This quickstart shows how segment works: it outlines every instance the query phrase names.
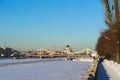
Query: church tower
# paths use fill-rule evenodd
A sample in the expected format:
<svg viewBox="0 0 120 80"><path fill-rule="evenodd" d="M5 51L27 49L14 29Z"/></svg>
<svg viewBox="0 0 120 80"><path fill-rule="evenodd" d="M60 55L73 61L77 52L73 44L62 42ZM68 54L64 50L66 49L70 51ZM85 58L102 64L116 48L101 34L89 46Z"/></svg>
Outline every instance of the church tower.
<svg viewBox="0 0 120 80"><path fill-rule="evenodd" d="M64 47L64 53L67 54L72 54L72 50L70 46L69 45L66 45L65 49Z"/></svg>

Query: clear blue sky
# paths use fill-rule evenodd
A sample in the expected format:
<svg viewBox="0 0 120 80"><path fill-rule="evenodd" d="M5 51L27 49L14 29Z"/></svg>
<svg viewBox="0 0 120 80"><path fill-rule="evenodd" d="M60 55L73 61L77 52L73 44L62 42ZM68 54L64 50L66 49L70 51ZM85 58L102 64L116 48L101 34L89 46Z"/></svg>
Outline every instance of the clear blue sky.
<svg viewBox="0 0 120 80"><path fill-rule="evenodd" d="M87 48L95 49L96 42L99 36L101 30L105 27L104 22L104 9L101 1L99 0L0 0L0 46L7 46L20 50L28 50L41 48L50 49L63 49L63 47L67 44L69 44L74 50L78 50L82 49Z"/></svg>

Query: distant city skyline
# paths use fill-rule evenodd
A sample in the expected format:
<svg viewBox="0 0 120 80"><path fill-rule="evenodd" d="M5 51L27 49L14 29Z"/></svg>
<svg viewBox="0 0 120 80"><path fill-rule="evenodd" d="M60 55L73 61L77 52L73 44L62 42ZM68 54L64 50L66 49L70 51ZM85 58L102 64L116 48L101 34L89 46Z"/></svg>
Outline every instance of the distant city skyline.
<svg viewBox="0 0 120 80"><path fill-rule="evenodd" d="M102 2L98 0L0 0L0 46L6 46L14 48L18 50L28 50L35 49L35 50L40 48L62 50L67 44L71 46L74 50L80 50L85 48L89 48L93 50L95 49L95 46L98 38L103 27L104 28L105 28L104 19L104 11Z"/></svg>

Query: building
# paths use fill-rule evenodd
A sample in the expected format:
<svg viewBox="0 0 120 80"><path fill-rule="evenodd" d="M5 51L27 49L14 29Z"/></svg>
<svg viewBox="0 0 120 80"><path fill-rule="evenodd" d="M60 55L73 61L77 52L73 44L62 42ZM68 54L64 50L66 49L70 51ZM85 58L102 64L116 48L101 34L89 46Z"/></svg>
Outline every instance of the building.
<svg viewBox="0 0 120 80"><path fill-rule="evenodd" d="M94 52L90 55L93 57L98 57L98 53L96 52Z"/></svg>
<svg viewBox="0 0 120 80"><path fill-rule="evenodd" d="M74 54L72 53L72 49L69 45L66 45L65 49L64 47L64 53L67 54Z"/></svg>

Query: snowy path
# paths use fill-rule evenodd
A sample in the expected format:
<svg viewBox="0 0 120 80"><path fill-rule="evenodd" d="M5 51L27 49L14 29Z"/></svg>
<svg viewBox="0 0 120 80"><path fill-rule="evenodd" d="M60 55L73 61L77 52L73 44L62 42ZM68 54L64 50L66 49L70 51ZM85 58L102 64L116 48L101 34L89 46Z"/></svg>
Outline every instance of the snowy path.
<svg viewBox="0 0 120 80"><path fill-rule="evenodd" d="M117 64L112 61L110 61L104 60L103 64L105 68L107 73L109 76L109 80L120 80L120 64Z"/></svg>
<svg viewBox="0 0 120 80"><path fill-rule="evenodd" d="M88 68L92 63L93 62L85 61L51 61L53 62L48 62L36 63L32 64L34 63L29 64L13 65L2 67L0 67L0 80L80 80L85 74L85 73L88 69Z"/></svg>
<svg viewBox="0 0 120 80"><path fill-rule="evenodd" d="M98 73L97 80L120 80L120 64L115 63L112 61L104 60L104 62L99 62L98 71Z"/></svg>

